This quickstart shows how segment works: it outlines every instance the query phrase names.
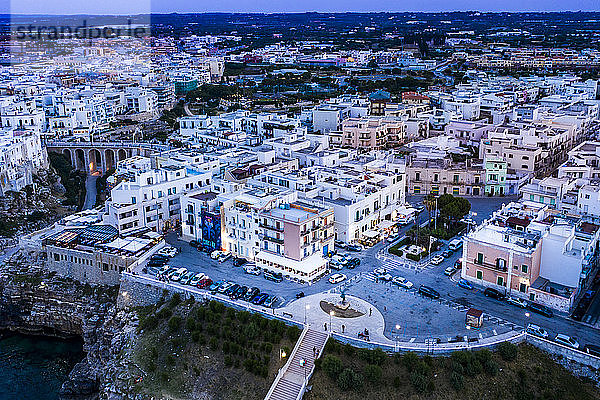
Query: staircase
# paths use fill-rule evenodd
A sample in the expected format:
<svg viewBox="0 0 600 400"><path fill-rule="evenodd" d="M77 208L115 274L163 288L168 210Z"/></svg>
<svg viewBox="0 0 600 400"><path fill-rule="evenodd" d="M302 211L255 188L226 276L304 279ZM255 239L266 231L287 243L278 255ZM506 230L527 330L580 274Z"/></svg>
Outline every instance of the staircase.
<svg viewBox="0 0 600 400"><path fill-rule="evenodd" d="M328 338L328 334L324 332L312 330L305 327L288 361L280 371L265 398L265 400L300 400L304 392L308 381L313 373L315 356L314 349L316 349L316 358L320 357Z"/></svg>

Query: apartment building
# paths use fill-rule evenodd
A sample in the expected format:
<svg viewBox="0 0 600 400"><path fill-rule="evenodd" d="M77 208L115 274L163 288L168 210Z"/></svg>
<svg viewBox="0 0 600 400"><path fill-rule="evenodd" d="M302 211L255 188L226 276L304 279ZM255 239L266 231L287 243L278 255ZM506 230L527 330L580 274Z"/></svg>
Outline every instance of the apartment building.
<svg viewBox="0 0 600 400"><path fill-rule="evenodd" d="M327 270L327 259L323 256L334 249L334 214L331 208L321 207L298 200L298 192L286 190L254 188L224 196L225 200L222 207L222 247L236 256L252 260L262 269L282 274L289 279L305 282L318 280Z"/></svg>
<svg viewBox="0 0 600 400"><path fill-rule="evenodd" d="M485 194L486 184L485 186L486 172L484 166L480 161L469 160L468 166L466 162L454 162L448 158L441 159L412 159L406 167L406 173L409 193L417 195L430 194L435 195L448 194L464 196L481 196Z"/></svg>
<svg viewBox="0 0 600 400"><path fill-rule="evenodd" d="M457 120L451 120L444 128L444 133L457 139L461 146L470 146L479 147L481 139L485 137L487 133L492 127L492 125L479 121Z"/></svg>
<svg viewBox="0 0 600 400"><path fill-rule="evenodd" d="M48 156L45 147L43 147L40 138L40 134L33 131L9 130L4 130L0 129L0 195L4 195L8 191L19 191L28 185L33 183L33 174L40 169L48 167Z"/></svg>
<svg viewBox="0 0 600 400"><path fill-rule="evenodd" d="M461 271L461 277L483 287L492 287L511 296L519 297L548 306L563 312L569 312L579 297L587 290L598 268L597 251L600 226L583 221L579 216L568 215L558 212L538 203L523 201L519 203L511 203L494 213L492 218L465 236L463 240L463 267Z"/></svg>
<svg viewBox="0 0 600 400"><path fill-rule="evenodd" d="M180 200L181 204L181 236L184 241L189 242L194 240L200 243L205 249L218 250L222 249L221 238L221 201L218 197L220 193L210 190L203 190L190 192L182 196Z"/></svg>
<svg viewBox="0 0 600 400"><path fill-rule="evenodd" d="M131 233L145 227L158 232L163 232L176 226L180 223L180 196L187 192L210 186L215 167L214 164L208 163L191 164L171 157L168 161L136 156L118 162L116 173L119 183L115 185L111 191L110 198L106 203L106 212L105 221L116 227L121 234Z"/></svg>
<svg viewBox="0 0 600 400"><path fill-rule="evenodd" d="M368 117L364 118L349 118L343 121L341 127L341 131L332 131L328 132L329 142L332 146L344 147L358 149L368 149L368 150L389 148L399 146L404 142L406 135L406 126L402 119L389 117L385 118L379 117Z"/></svg>

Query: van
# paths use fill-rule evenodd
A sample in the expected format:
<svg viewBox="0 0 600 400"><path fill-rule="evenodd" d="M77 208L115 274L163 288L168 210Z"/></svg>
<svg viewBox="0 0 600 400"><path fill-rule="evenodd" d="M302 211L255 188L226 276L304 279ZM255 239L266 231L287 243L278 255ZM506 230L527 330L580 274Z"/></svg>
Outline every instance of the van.
<svg viewBox="0 0 600 400"><path fill-rule="evenodd" d="M463 243L462 239L454 239L450 241L448 246L450 250L455 251L461 248L463 244Z"/></svg>

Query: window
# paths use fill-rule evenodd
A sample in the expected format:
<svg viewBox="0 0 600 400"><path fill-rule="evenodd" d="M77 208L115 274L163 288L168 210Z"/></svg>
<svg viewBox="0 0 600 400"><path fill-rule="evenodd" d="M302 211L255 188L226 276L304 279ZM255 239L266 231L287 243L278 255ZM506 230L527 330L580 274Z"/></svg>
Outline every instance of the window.
<svg viewBox="0 0 600 400"><path fill-rule="evenodd" d="M532 193L530 196L530 200L533 201L535 201L535 197Z"/></svg>
<svg viewBox="0 0 600 400"><path fill-rule="evenodd" d="M505 270L506 268L506 260L502 259L503 258L499 258L497 259L496 260L496 267L502 270Z"/></svg>
<svg viewBox="0 0 600 400"><path fill-rule="evenodd" d="M478 253L477 256L476 263L480 265L482 265L483 264L484 256L482 253Z"/></svg>
<svg viewBox="0 0 600 400"><path fill-rule="evenodd" d="M504 278L502 276L498 276L497 279L497 285L502 286L504 286Z"/></svg>
<svg viewBox="0 0 600 400"><path fill-rule="evenodd" d="M415 181L420 181L420 172L416 172L415 175Z"/></svg>
<svg viewBox="0 0 600 400"><path fill-rule="evenodd" d="M483 279L483 272L479 270L477 271L476 272L476 278L480 280Z"/></svg>
<svg viewBox="0 0 600 400"><path fill-rule="evenodd" d="M454 187L453 190L453 195L459 195L459 189L458 187Z"/></svg>
<svg viewBox="0 0 600 400"><path fill-rule="evenodd" d="M479 184L480 182L480 178L479 176L475 176L475 184Z"/></svg>
<svg viewBox="0 0 600 400"><path fill-rule="evenodd" d="M458 183L459 181L459 176L460 175L456 174L453 177L453 181L454 183Z"/></svg>
<svg viewBox="0 0 600 400"><path fill-rule="evenodd" d="M521 269L523 273L527 273L528 271L528 267L527 265L523 265L522 264Z"/></svg>
<svg viewBox="0 0 600 400"><path fill-rule="evenodd" d="M131 202L132 204L136 204L136 197L132 197L132 201Z"/></svg>
<svg viewBox="0 0 600 400"><path fill-rule="evenodd" d="M439 186L432 186L431 193L434 195L439 195Z"/></svg>
<svg viewBox="0 0 600 400"><path fill-rule="evenodd" d="M527 285L523 283L520 283L519 290L520 292L525 293L526 293L527 289Z"/></svg>
<svg viewBox="0 0 600 400"><path fill-rule="evenodd" d="M434 182L438 182L439 180L439 174L435 173L437 174L434 174Z"/></svg>
<svg viewBox="0 0 600 400"><path fill-rule="evenodd" d="M414 194L420 194L421 192L420 186L414 186L414 190L413 188Z"/></svg>

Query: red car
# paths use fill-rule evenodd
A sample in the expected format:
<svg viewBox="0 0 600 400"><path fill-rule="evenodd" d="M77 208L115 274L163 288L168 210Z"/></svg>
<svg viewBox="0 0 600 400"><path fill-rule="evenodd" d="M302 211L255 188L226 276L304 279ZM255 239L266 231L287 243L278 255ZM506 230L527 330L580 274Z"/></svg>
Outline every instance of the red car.
<svg viewBox="0 0 600 400"><path fill-rule="evenodd" d="M197 285L197 287L203 289L208 287L212 284L212 280L208 278L201 280Z"/></svg>

